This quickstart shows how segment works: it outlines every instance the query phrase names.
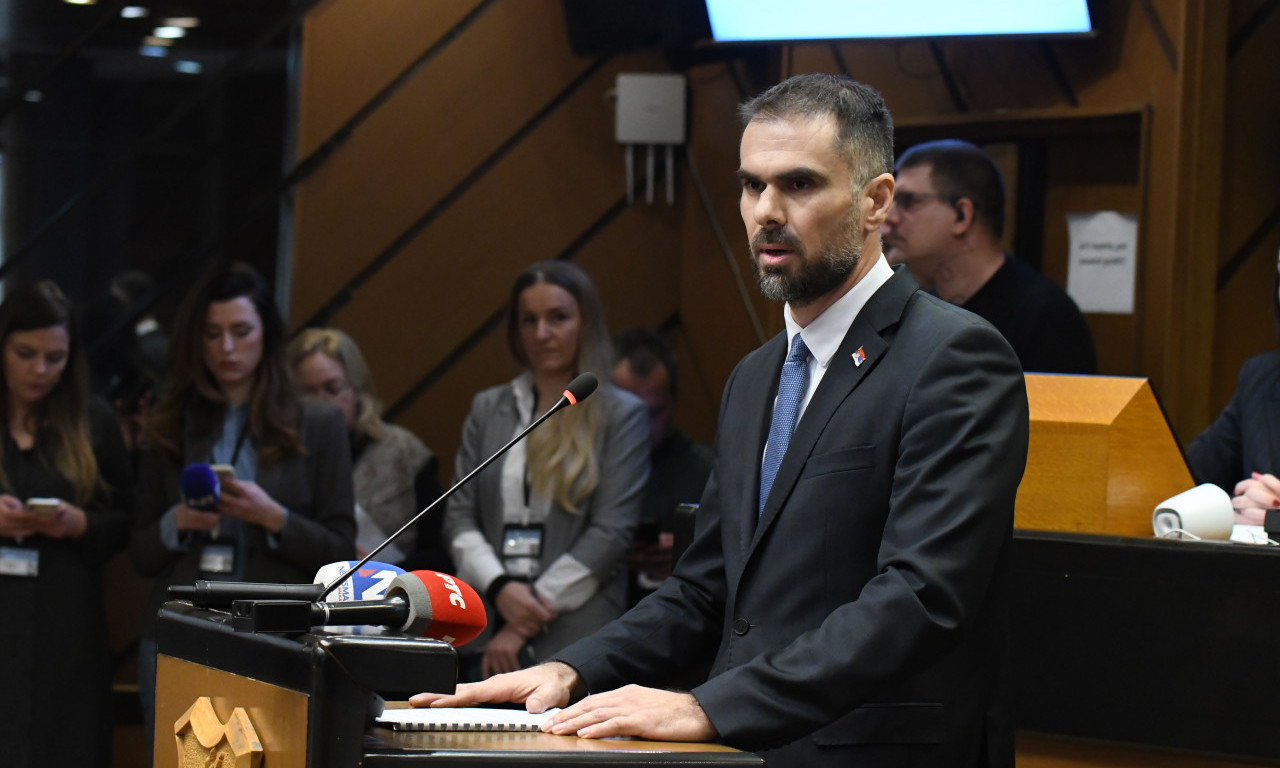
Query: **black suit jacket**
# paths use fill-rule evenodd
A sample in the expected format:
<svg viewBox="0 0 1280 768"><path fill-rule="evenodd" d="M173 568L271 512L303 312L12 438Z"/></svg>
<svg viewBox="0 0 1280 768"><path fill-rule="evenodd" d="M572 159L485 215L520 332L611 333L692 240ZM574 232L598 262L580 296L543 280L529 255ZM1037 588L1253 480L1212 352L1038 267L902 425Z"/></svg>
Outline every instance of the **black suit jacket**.
<svg viewBox="0 0 1280 768"><path fill-rule="evenodd" d="M1192 442L1187 451L1188 464L1197 482L1217 484L1230 494L1234 492L1235 485L1253 472L1280 473L1280 352L1270 352L1248 359L1240 370L1236 389L1232 399L1213 423Z"/></svg>
<svg viewBox="0 0 1280 768"><path fill-rule="evenodd" d="M1012 730L1006 710L1001 669L1008 637L1008 583L1014 499L1027 457L1028 413L1022 371L1008 343L986 321L921 292L907 270L899 269L858 314L797 426L757 525L759 468L787 339L781 334L740 362L725 387L716 445L718 462L702 501L695 540L667 582L626 616L557 656L579 670L590 691L604 690L630 682L656 686L713 653L711 676L692 691L726 744L763 752L770 766L856 765L862 767L1013 765Z"/></svg>
<svg viewBox="0 0 1280 768"><path fill-rule="evenodd" d="M246 525L247 548L244 581L282 583L310 583L317 569L328 563L351 559L356 555L353 487L349 440L339 409L326 403L309 401L303 403L300 420L296 427L304 451L271 464L258 463L255 481L270 497L290 511L284 527L271 545L264 527ZM166 600L168 585L191 585L200 575L201 537L188 536L192 547L179 551L169 550L162 539L161 520L169 509L181 501L180 474L184 466L155 450L144 452L140 459L136 490L137 509L130 547L130 557L140 575L154 579L149 606L144 609L140 635L154 638L156 614ZM202 435L189 433L183 443L186 462L207 460L220 432Z"/></svg>

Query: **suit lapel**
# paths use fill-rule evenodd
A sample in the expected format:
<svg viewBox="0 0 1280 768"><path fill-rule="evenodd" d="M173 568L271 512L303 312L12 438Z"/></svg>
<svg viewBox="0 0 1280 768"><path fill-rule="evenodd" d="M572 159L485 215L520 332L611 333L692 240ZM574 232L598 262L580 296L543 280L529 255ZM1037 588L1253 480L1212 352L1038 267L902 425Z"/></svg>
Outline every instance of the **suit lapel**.
<svg viewBox="0 0 1280 768"><path fill-rule="evenodd" d="M891 345L883 331L897 324L918 285L905 268L899 268L893 277L875 293L855 318L795 429L784 456L754 535L753 547L781 511L817 441L824 431L838 407L871 372ZM860 363L854 363L855 352L866 358Z"/></svg>

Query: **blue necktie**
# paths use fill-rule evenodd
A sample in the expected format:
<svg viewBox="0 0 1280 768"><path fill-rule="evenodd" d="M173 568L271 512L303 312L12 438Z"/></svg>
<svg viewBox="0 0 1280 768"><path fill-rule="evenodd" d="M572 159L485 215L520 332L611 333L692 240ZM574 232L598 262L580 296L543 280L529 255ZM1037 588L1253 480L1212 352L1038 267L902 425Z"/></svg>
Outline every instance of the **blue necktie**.
<svg viewBox="0 0 1280 768"><path fill-rule="evenodd" d="M793 340L790 352L782 368L777 398L774 410L762 467L758 515L762 513L779 467L785 454L795 425L800 404L807 387L809 351L798 333Z"/></svg>

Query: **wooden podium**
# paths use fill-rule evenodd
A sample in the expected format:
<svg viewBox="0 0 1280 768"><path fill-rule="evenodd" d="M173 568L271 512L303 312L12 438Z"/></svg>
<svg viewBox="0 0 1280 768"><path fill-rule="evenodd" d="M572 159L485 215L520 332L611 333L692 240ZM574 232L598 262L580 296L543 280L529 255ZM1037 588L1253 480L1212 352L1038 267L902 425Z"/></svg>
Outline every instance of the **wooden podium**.
<svg viewBox="0 0 1280 768"><path fill-rule="evenodd" d="M434 768L457 766L604 765L625 768L644 766L763 766L758 756L713 744L679 744L630 740L587 740L536 733L402 733L371 725L385 703L422 691L452 692L456 684L457 657L453 648L446 643L405 636L359 636L311 632L294 636L235 631L231 615L171 601L160 610L157 627L158 645L154 768L220 765L237 768L346 768L424 764Z"/></svg>
<svg viewBox="0 0 1280 768"><path fill-rule="evenodd" d="M1030 410L1030 439L1026 469L1016 500L1015 527L1023 529L1145 537L1152 537L1152 512L1160 502L1195 485L1180 448L1146 379L1095 376L1026 374L1026 384Z"/></svg>

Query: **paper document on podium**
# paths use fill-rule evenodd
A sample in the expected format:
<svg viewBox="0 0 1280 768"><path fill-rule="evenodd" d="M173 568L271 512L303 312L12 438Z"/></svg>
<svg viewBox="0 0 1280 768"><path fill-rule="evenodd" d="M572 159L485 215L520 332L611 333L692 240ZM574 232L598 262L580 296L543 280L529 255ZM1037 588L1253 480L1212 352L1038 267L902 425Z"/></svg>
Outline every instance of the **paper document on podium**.
<svg viewBox="0 0 1280 768"><path fill-rule="evenodd" d="M472 707L449 708L433 708L386 709L377 719L376 723L396 730L415 731L539 731L542 723L559 709L552 709L540 714L531 714L524 710L512 709Z"/></svg>

